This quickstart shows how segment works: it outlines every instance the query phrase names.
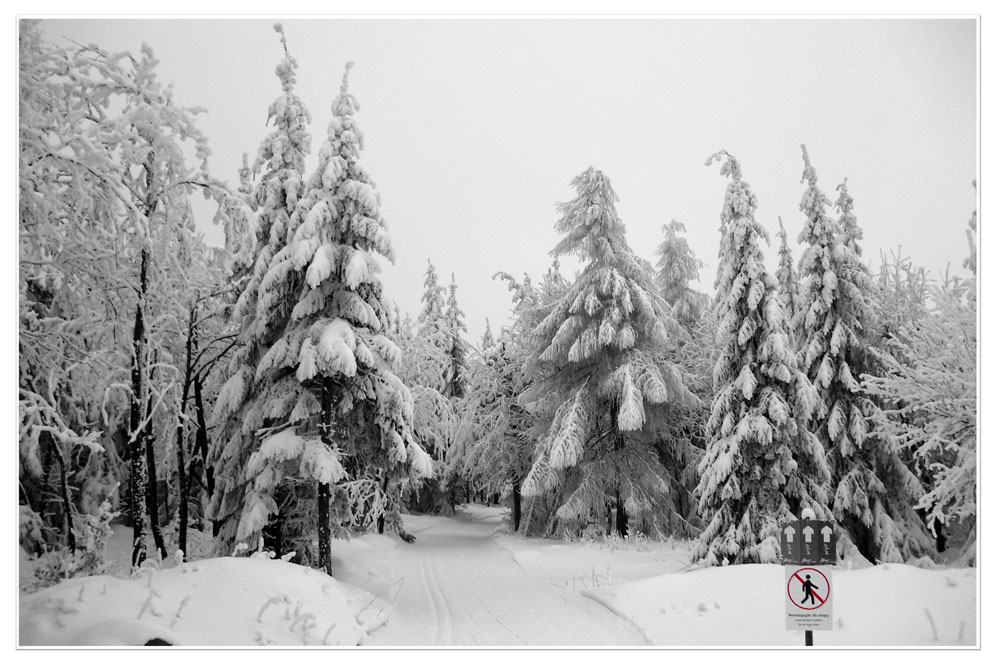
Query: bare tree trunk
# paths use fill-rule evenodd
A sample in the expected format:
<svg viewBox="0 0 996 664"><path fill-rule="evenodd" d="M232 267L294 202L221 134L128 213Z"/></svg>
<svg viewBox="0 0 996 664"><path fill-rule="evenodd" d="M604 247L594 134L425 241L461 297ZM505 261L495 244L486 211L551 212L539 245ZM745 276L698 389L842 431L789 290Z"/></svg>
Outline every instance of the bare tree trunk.
<svg viewBox="0 0 996 664"><path fill-rule="evenodd" d="M381 514L377 520L377 530L378 534L383 534L385 527L385 515ZM387 493L389 476L387 471L385 470L383 479L382 490L386 497Z"/></svg>
<svg viewBox="0 0 996 664"><path fill-rule="evenodd" d="M130 466L131 515L133 522L133 545L131 561L133 567L141 566L147 556L145 537L146 504L145 495L145 459L144 452L146 429L142 423L143 399L145 392L143 381L145 348L144 301L147 285L147 278L149 251L147 247L142 247L141 256L139 301L137 305L133 335L133 358L131 375L132 389L130 408L130 439L129 444Z"/></svg>
<svg viewBox="0 0 996 664"><path fill-rule="evenodd" d="M513 532L518 532L521 519L521 484L519 478L517 477L513 479L512 486L512 506L513 528Z"/></svg>
<svg viewBox="0 0 996 664"><path fill-rule="evenodd" d="M319 567L325 570L328 575L332 577L330 505L331 487L328 483L318 482L318 527ZM329 448L333 448L333 434L334 404L331 381L327 378L322 378L320 403L321 411L319 427L320 437L323 443Z"/></svg>
<svg viewBox="0 0 996 664"><path fill-rule="evenodd" d="M616 529L621 537L626 537L628 533L628 516L624 505L620 495L619 489L617 487L615 496L616 500Z"/></svg>
<svg viewBox="0 0 996 664"><path fill-rule="evenodd" d="M628 525L629 521L624 504L621 498L619 486L617 483L615 492L616 512L616 529L621 537L626 537L628 533ZM612 428L615 432L615 450L621 450L625 447L624 434L619 430L618 423L618 403L612 403L611 418L611 422Z"/></svg>
<svg viewBox="0 0 996 664"><path fill-rule="evenodd" d="M179 409L179 416L176 434L177 466L179 486L178 515L178 548L187 558L187 541L189 482L186 465L186 448L185 434L186 428L185 411L192 379L192 365L194 318L195 307L191 307L188 322L188 331L186 343L186 355L184 380Z"/></svg>
<svg viewBox="0 0 996 664"><path fill-rule="evenodd" d="M54 455L59 465L60 481L60 489L62 498L64 505L64 534L71 552L75 553L76 549L76 543L72 513L70 493L69 494L66 466L66 462L62 454L61 450L56 449ZM55 446L54 441L50 440L48 444Z"/></svg>
<svg viewBox="0 0 996 664"><path fill-rule="evenodd" d="M194 388L195 408L197 423L197 430L195 436L195 444L201 455L205 476L206 487L209 497L212 495L215 487L215 480L212 466L208 466L208 442L206 418L204 405L202 395L202 383L200 375L194 377Z"/></svg>
<svg viewBox="0 0 996 664"><path fill-rule="evenodd" d="M165 560L168 556L165 546L161 530L159 511L157 466L154 445L156 440L152 434L152 403L149 399L146 406L145 448L148 484L146 494L150 523L155 545L161 560Z"/></svg>

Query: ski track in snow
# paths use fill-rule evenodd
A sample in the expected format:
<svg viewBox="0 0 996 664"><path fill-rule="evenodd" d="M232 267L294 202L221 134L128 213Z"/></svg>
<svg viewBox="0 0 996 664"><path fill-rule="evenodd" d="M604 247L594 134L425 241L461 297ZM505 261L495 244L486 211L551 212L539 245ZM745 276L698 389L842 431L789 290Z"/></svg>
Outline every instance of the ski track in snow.
<svg viewBox="0 0 996 664"><path fill-rule="evenodd" d="M459 514L455 517L405 516L406 524L419 538L414 544L399 544L393 551L392 577L405 579L386 624L369 635L366 644L374 646L640 646L648 645L640 630L593 599L530 576L513 558L509 552L496 544L492 538L499 524L498 518L471 519Z"/></svg>

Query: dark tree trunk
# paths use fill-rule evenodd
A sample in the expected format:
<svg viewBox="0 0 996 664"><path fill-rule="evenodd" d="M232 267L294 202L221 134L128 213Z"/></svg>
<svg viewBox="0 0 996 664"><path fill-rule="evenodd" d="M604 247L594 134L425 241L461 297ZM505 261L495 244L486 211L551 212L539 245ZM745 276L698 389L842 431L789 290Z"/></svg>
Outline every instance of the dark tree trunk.
<svg viewBox="0 0 996 664"><path fill-rule="evenodd" d="M66 540L71 552L75 553L76 549L76 542L75 535L73 531L74 527L71 505L71 500L68 485L66 466L66 462L60 450L55 450L54 455L58 463L60 476L60 490L64 506L64 533ZM50 444L54 446L54 442L50 440Z"/></svg>
<svg viewBox="0 0 996 664"><path fill-rule="evenodd" d="M385 515L381 514L377 520L377 530L378 534L383 534L385 526ZM386 497L387 494L388 482L388 475L386 470L383 479L382 490Z"/></svg>
<svg viewBox="0 0 996 664"><path fill-rule="evenodd" d="M130 467L131 515L133 523L133 545L131 561L133 567L141 566L147 556L145 533L146 510L145 489L145 458L144 453L146 430L142 423L143 399L145 392L143 384L145 345L144 298L147 287L147 276L149 257L149 249L143 246L141 254L139 301L137 305L133 335L133 357L131 374L132 390L130 409L130 439L129 443Z"/></svg>
<svg viewBox="0 0 996 664"><path fill-rule="evenodd" d="M202 395L202 382L200 376L195 376L194 381L194 387L195 409L197 421L197 430L195 436L195 444L200 452L203 464L207 492L209 497L212 495L215 487L215 481L213 469L208 463L208 442L206 418L204 405Z"/></svg>
<svg viewBox="0 0 996 664"><path fill-rule="evenodd" d="M177 429L177 436L176 440L178 477L178 547L186 560L187 556L187 531L189 517L187 499L189 492L189 481L186 470L185 439L184 425L180 424Z"/></svg>
<svg viewBox="0 0 996 664"><path fill-rule="evenodd" d="M154 445L155 439L152 433L152 407L151 400L148 400L146 410L146 430L144 436L148 486L146 492L147 507L155 546L162 561L168 557L161 530L159 508L158 489L157 466Z"/></svg>
<svg viewBox="0 0 996 664"><path fill-rule="evenodd" d="M626 537L628 533L628 516L626 512L625 507L621 498L618 488L616 490L616 529L621 537Z"/></svg>
<svg viewBox="0 0 996 664"><path fill-rule="evenodd" d="M626 537L628 533L628 516L621 498L618 484L615 491L616 517L616 530L621 537ZM613 403L611 414L611 418L612 429L616 432L615 439L615 447L616 451L624 449L625 441L623 433L618 429L618 403Z"/></svg>
<svg viewBox="0 0 996 664"><path fill-rule="evenodd" d="M519 478L514 478L512 485L512 506L513 528L513 532L518 532L521 519L521 484Z"/></svg>
<svg viewBox="0 0 996 664"><path fill-rule="evenodd" d="M184 380L180 402L180 411L176 434L177 465L178 479L178 547L186 559L188 553L187 544L189 482L186 464L186 428L185 411L192 379L193 329L194 331L194 309L192 306L188 320L188 331L186 343L186 355Z"/></svg>
<svg viewBox="0 0 996 664"><path fill-rule="evenodd" d="M331 520L330 509L331 487L328 483L318 482L318 525L319 567L325 570L328 575L332 577L331 546ZM321 396L320 401L321 411L319 428L321 441L329 448L333 448L333 432L334 406L331 380L323 378L321 384Z"/></svg>

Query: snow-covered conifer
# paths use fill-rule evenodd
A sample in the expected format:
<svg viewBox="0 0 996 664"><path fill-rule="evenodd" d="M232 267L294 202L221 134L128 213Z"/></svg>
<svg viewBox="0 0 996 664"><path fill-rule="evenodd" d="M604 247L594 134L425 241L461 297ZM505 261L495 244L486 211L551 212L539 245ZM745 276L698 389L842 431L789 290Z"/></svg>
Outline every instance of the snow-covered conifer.
<svg viewBox="0 0 996 664"><path fill-rule="evenodd" d="M288 322L256 367L256 381L265 384L266 415L282 428L280 435L300 437L302 445L275 444L271 454L268 437L250 460L246 475L253 481L239 525L239 539L250 537L265 525L265 516L279 508L270 496L284 466L271 463L294 460L296 478L317 483L318 565L331 574L330 538L333 503L341 520L352 526L388 526L406 536L400 523L398 494L401 480L415 480L432 475L431 461L412 437L412 396L397 374L402 358L398 347L388 338L391 309L384 296L378 256L393 262L394 253L380 209L380 195L358 161L364 138L354 117L359 104L348 89L348 62L339 94L332 103L332 118L315 173L308 180L304 196L294 212L291 241L275 255L262 282L265 293L290 293L290 305L261 294L256 314L257 319L278 320L285 306L292 307Z"/></svg>
<svg viewBox="0 0 996 664"><path fill-rule="evenodd" d="M447 394L451 397L459 398L463 396L465 391L465 365L467 353L467 344L462 335L467 331L463 313L456 299L457 284L456 286L455 275L451 275L451 283L445 313L445 328L448 338L448 352L450 359Z"/></svg>
<svg viewBox="0 0 996 664"><path fill-rule="evenodd" d="M427 261L427 267L424 280L424 291L422 297L423 306L417 319L420 326L424 327L428 325L440 325L445 316L445 303L443 295L445 291L444 287L439 284L437 272L431 261Z"/></svg>
<svg viewBox="0 0 996 664"><path fill-rule="evenodd" d="M698 468L702 476L696 491L704 527L691 556L702 564L774 562L779 558L779 522L808 507L824 518L828 513L824 486L830 478L820 444L803 426L810 399L809 384L796 368L774 279L766 271L759 242L769 240L765 230L753 217L758 200L742 177L738 161L726 152L717 153L706 163L725 158L721 173L730 177L721 216L721 245L716 286L719 356L713 372L715 392L707 425L707 448Z"/></svg>
<svg viewBox="0 0 996 664"><path fill-rule="evenodd" d="M799 241L805 248L800 259L798 305L794 322L800 370L806 374L817 394L808 425L826 450L832 476L831 503L834 516L863 556L874 561L893 562L923 555L931 547L919 520L911 509L923 492L918 480L901 461L895 441L870 431L870 417L874 408L860 384L863 375L877 373L865 339L872 319L871 298L873 285L869 273L855 250L859 233L846 186L842 186L838 206L847 222L847 230L827 212L829 201L817 185L817 176L803 145L804 172L802 181L808 183L799 208L807 216Z"/></svg>
<svg viewBox="0 0 996 664"><path fill-rule="evenodd" d="M586 264L575 282L544 311L545 316L533 332L534 342L530 371L538 378L523 398L550 423L539 442L532 468L523 483L523 495L536 496L557 492L559 505L556 514L563 527L577 527L595 518L604 520L610 507L616 510L616 529L625 536L631 519L656 510L669 490L669 475L658 459L650 423L670 406L694 400L675 364L659 362L655 353L668 343L669 328L677 329L666 302L656 293L650 264L636 257L626 242L624 228L614 208L617 197L607 176L591 167L572 181L578 196L558 206L561 216L555 227L564 236L551 253L556 257L575 254Z"/></svg>
<svg viewBox="0 0 996 664"><path fill-rule="evenodd" d="M790 324L795 312L798 289L798 283L791 250L788 244L788 237L781 218L779 216L779 229L778 236L780 240L778 267L776 271L776 279L778 286L779 300L786 318Z"/></svg>
<svg viewBox="0 0 996 664"><path fill-rule="evenodd" d="M467 409L473 413L474 436L467 448L463 468L464 477L482 491L508 495L511 500L511 527L518 532L523 521L522 483L531 467L537 421L536 415L520 403L520 398L533 382L533 376L525 369L530 350L531 333L538 322L542 307L556 300L566 286L559 274L556 265L545 275L540 289L534 288L528 274L520 281L502 271L492 276L506 281L513 300L513 321L510 327L502 329L496 340L484 346L480 360L470 364Z"/></svg>
<svg viewBox="0 0 996 664"><path fill-rule="evenodd" d="M839 221L842 241L856 257L861 257L862 249L858 243L863 237L863 232L853 211L854 202L848 191L846 177L843 182L837 186L838 198L834 205L839 214Z"/></svg>
<svg viewBox="0 0 996 664"><path fill-rule="evenodd" d="M261 143L252 169L259 179L250 196L250 202L256 211L256 232L252 271L235 305L233 315L239 326L239 346L229 361L227 380L219 392L212 417L220 429L214 438L209 463L214 466L217 483L206 512L218 531L215 541L216 554L229 554L238 540L237 527L247 489L244 471L249 456L258 446L257 432L268 418L263 385L257 384L257 366L290 316L289 305L293 288L284 282L279 283L287 289L279 292L273 279L264 284L274 257L288 244L291 219L302 195L305 156L310 152L310 136L307 129L312 116L295 92L297 61L289 52L283 27L278 23L273 27L280 37L285 56L275 69L283 93L270 105L267 123L274 121L274 129ZM275 311L264 305L265 317L256 312L264 296L278 305Z"/></svg>
<svg viewBox="0 0 996 664"><path fill-rule="evenodd" d="M685 327L689 328L699 321L708 302L708 298L690 287L690 282L698 280L702 261L696 258L689 246L686 238L680 236L685 230L685 225L673 220L661 228L666 236L657 249L658 258L656 275L656 282L663 297L672 306L672 316Z"/></svg>

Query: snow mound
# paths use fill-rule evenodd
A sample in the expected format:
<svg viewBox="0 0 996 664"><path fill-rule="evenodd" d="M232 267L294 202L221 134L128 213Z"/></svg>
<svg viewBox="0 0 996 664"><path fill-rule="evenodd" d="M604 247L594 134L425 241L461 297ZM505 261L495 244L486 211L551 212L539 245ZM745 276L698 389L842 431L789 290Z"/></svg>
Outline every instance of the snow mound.
<svg viewBox="0 0 996 664"><path fill-rule="evenodd" d="M141 646L156 638L177 646L331 645L356 646L367 632L358 622L340 582L319 571L282 561L263 558L216 558L196 561L165 570L145 568L131 578L100 576L75 578L30 595L21 596L19 615L19 646Z"/></svg>
<svg viewBox="0 0 996 664"><path fill-rule="evenodd" d="M681 574L669 574L581 592L634 623L657 646L704 647L733 646L744 647L803 646L804 632L786 630L783 566L758 564L708 568ZM815 646L940 647L972 647L978 644L977 626L976 569L926 570L903 564L887 564L861 569L833 568L833 631L814 631Z"/></svg>

